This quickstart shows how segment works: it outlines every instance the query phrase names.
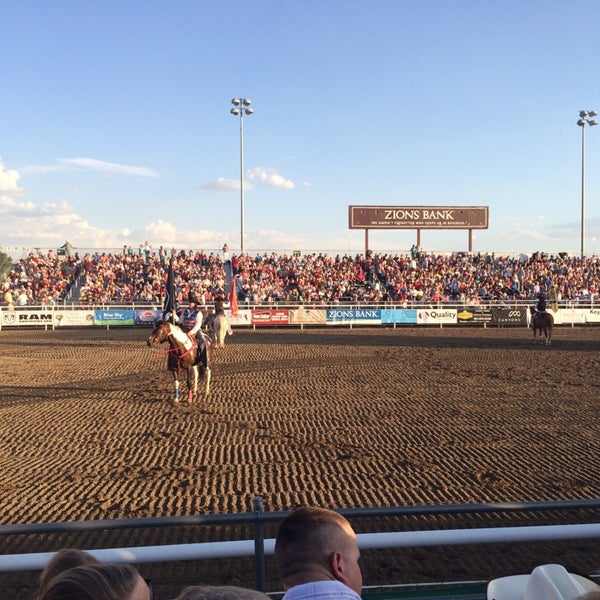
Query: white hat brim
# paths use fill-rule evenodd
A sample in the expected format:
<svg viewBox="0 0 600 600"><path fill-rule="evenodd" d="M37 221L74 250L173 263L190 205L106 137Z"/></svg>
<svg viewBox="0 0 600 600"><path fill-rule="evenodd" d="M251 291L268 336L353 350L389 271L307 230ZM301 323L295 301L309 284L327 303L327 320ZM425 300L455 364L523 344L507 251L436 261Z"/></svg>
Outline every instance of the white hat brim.
<svg viewBox="0 0 600 600"><path fill-rule="evenodd" d="M548 586L551 590L550 594L554 599L572 600L589 591L600 590L600 586L587 578L567 572L561 565L549 564L536 567L530 575L519 575L503 577L490 581L487 588L487 600L523 600L527 595L527 598L547 598Z"/></svg>
<svg viewBox="0 0 600 600"><path fill-rule="evenodd" d="M522 575L508 576L495 579L489 582L487 589L487 600L522 600L524 590L530 575Z"/></svg>

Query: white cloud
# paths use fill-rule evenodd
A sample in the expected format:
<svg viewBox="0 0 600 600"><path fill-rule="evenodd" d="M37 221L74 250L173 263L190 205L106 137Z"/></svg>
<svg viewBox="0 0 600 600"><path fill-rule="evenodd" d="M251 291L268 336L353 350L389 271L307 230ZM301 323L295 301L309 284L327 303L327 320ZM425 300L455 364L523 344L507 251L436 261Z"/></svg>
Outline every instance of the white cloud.
<svg viewBox="0 0 600 600"><path fill-rule="evenodd" d="M23 193L22 189L18 187L18 181L21 175L15 170L10 170L5 167L2 159L0 156L0 194L18 195Z"/></svg>
<svg viewBox="0 0 600 600"><path fill-rule="evenodd" d="M238 180L220 177L217 180L203 184L200 189L215 191L223 191L240 190L240 182L238 178ZM252 189L252 185L246 184L244 189Z"/></svg>
<svg viewBox="0 0 600 600"><path fill-rule="evenodd" d="M114 244L117 238L110 232L93 227L84 219L75 213L72 207L66 203L45 205L42 209L37 209L33 203L29 203L30 209L27 213L12 211L2 216L2 239L11 244L56 246L67 238L76 246L89 246L106 243Z"/></svg>
<svg viewBox="0 0 600 600"><path fill-rule="evenodd" d="M26 201L20 202L9 196L0 194L0 214L12 213L21 214L31 212L35 209L35 205L31 201Z"/></svg>
<svg viewBox="0 0 600 600"><path fill-rule="evenodd" d="M283 177L273 170L260 167L255 167L248 171L246 177L244 184L245 190L250 190L254 189L254 184L262 186L283 189L291 189L295 188L295 184L290 180ZM240 180L221 177L216 180L204 184L200 187L205 190L220 191L240 190Z"/></svg>
<svg viewBox="0 0 600 600"><path fill-rule="evenodd" d="M124 165L99 160L90 158L80 157L76 158L68 158L60 159L61 164L62 163L99 171L106 173L113 173L149 177L158 177L158 173L154 170L147 167Z"/></svg>
<svg viewBox="0 0 600 600"><path fill-rule="evenodd" d="M160 245L164 245L169 247L193 249L208 249L221 247L223 242L228 238L227 234L223 235L219 232L208 230L179 230L170 222L159 219L157 221L147 224L144 228L144 239L150 239L155 247Z"/></svg>
<svg viewBox="0 0 600 600"><path fill-rule="evenodd" d="M248 172L248 180L267 187L271 187L287 189L292 189L296 186L292 181L283 177L273 170L261 168L262 167L255 167Z"/></svg>

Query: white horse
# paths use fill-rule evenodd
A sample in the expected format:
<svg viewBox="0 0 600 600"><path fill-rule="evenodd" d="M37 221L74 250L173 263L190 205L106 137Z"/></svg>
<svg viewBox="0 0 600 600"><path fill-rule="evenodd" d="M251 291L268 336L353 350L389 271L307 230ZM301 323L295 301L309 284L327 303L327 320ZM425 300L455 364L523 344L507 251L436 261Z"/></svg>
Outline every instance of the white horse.
<svg viewBox="0 0 600 600"><path fill-rule="evenodd" d="M222 348L224 347L226 335L231 332L230 324L228 319L225 314L217 314L214 318L212 325L215 341L218 347Z"/></svg>

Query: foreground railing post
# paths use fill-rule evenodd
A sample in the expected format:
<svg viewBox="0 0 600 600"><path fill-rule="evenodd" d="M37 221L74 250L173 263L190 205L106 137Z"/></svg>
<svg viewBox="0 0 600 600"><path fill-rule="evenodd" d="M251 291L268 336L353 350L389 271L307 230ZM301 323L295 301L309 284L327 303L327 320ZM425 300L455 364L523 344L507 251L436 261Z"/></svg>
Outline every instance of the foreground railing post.
<svg viewBox="0 0 600 600"><path fill-rule="evenodd" d="M257 590L265 592L266 582L265 569L264 529L261 515L264 509L262 496L255 496L253 499L253 509L256 514L256 519L254 525L255 566L256 586Z"/></svg>

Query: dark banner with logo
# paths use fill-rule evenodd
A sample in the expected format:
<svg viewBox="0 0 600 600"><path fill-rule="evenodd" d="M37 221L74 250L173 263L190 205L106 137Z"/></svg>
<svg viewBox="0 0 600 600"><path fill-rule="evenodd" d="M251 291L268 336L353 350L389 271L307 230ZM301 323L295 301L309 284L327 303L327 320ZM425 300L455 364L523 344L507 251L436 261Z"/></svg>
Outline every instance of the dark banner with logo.
<svg viewBox="0 0 600 600"><path fill-rule="evenodd" d="M492 312L490 308L472 306L463 307L458 313L457 311L457 322L460 324L473 324L490 323L492 320Z"/></svg>
<svg viewBox="0 0 600 600"><path fill-rule="evenodd" d="M501 325L527 325L527 308L498 308L494 307L491 309L492 315L492 322Z"/></svg>

